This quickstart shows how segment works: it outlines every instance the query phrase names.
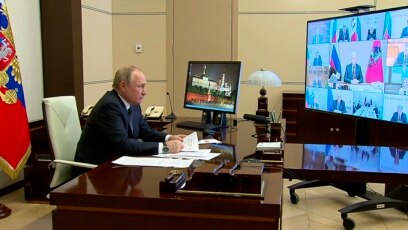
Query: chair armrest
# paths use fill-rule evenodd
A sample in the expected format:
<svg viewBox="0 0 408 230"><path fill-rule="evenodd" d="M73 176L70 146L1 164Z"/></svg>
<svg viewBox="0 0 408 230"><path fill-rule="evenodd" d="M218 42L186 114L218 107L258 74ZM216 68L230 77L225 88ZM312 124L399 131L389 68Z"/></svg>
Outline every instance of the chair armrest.
<svg viewBox="0 0 408 230"><path fill-rule="evenodd" d="M98 165L86 163L77 162L73 161L61 160L55 160L52 162L53 164L57 163L73 165L73 166L85 168L94 168L98 166Z"/></svg>

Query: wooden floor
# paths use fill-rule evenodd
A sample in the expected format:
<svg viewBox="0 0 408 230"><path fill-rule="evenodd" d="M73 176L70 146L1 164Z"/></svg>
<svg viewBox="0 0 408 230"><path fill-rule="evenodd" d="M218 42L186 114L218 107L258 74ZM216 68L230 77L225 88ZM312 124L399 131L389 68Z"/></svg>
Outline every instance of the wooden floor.
<svg viewBox="0 0 408 230"><path fill-rule="evenodd" d="M283 215L283 223L282 229L287 230L291 230L314 229L318 230L325 229L343 229L342 222L338 209L342 208L348 205L365 200L357 197L350 197L344 192L332 187L325 187L297 190L300 200L298 204L294 205L290 202L288 189L286 187L299 181L294 180L292 181L284 180ZM0 229L11 230L19 229L36 230L45 230L52 229L51 211L54 207L47 204L34 204L25 202L24 197L24 190L20 189L10 194L0 197L0 202L12 209L12 215L4 219L0 219ZM380 230L396 229L401 230L408 230L408 215L395 209L380 210L349 214L348 216L354 220L356 225L355 229ZM381 184L368 184L368 189L373 190L380 193L384 193L384 186Z"/></svg>

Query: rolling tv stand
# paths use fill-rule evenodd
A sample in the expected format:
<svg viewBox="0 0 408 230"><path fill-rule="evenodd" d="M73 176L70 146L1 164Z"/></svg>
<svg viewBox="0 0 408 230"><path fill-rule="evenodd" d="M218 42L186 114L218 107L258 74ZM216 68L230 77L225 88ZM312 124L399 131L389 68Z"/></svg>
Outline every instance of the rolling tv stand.
<svg viewBox="0 0 408 230"><path fill-rule="evenodd" d="M331 186L337 188L346 192L351 197L357 196L367 200L347 206L338 210L341 214L341 217L343 221L343 227L348 230L355 228L355 223L353 219L348 217L348 213L360 212L365 211L375 210L389 208L404 208L408 207L408 202L400 200L390 198L377 193L366 190L366 182L345 182L347 183L329 181L313 180L308 181L303 181L295 184L288 187L290 195L290 200L292 204L297 204L299 201L299 197L294 190L299 189L326 186Z"/></svg>

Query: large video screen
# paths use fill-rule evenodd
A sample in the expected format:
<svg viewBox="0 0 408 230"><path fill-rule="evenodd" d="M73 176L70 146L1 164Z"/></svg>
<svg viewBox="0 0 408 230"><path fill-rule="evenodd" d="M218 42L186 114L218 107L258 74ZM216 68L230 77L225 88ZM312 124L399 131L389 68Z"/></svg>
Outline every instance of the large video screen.
<svg viewBox="0 0 408 230"><path fill-rule="evenodd" d="M404 124L408 124L408 7L400 7L391 9L333 18L308 21L307 26L307 32L305 86L305 105L307 109L386 121Z"/></svg>
<svg viewBox="0 0 408 230"><path fill-rule="evenodd" d="M237 110L241 68L241 61L189 61L187 69L187 75L184 102L184 108L207 111L211 111L234 114Z"/></svg>

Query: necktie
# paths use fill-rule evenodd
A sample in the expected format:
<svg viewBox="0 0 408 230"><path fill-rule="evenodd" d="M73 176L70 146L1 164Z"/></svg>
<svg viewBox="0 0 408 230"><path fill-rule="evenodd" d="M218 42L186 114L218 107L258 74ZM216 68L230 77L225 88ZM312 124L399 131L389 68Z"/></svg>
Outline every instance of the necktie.
<svg viewBox="0 0 408 230"><path fill-rule="evenodd" d="M130 107L128 110L129 120L129 124L128 133L130 137L133 137L133 120L132 111Z"/></svg>
<svg viewBox="0 0 408 230"><path fill-rule="evenodd" d="M353 66L352 75L353 79L356 79L355 68L355 66Z"/></svg>

